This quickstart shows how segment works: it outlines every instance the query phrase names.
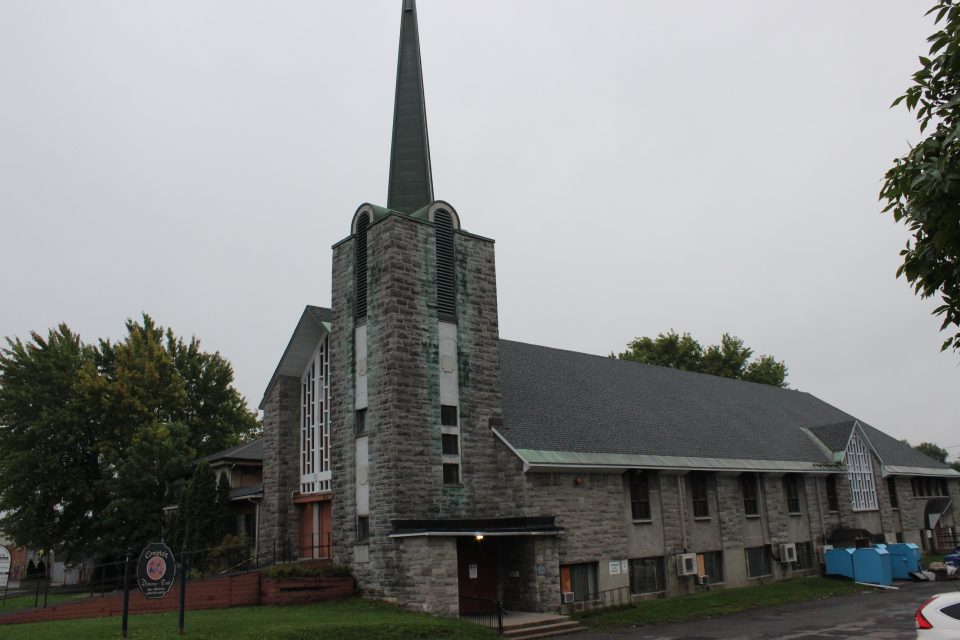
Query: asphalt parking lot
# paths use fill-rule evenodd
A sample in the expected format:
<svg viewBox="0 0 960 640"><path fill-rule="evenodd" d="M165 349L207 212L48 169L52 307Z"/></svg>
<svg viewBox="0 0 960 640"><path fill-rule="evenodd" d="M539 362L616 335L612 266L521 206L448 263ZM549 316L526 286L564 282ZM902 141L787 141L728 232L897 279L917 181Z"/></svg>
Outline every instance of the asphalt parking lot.
<svg viewBox="0 0 960 640"><path fill-rule="evenodd" d="M916 636L913 620L914 611L926 597L936 593L960 589L960 581L934 583L895 583L899 590L873 590L863 593L798 604L766 608L723 617L689 622L623 629L607 633L588 632L574 636L578 640L704 640L725 639L730 640L765 639L800 640L854 638L893 640L914 640Z"/></svg>

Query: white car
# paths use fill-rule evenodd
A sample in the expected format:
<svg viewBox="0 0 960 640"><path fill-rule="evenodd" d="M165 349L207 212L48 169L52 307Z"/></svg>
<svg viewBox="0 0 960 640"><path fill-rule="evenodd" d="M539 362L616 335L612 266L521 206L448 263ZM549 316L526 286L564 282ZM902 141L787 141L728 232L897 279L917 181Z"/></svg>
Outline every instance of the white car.
<svg viewBox="0 0 960 640"><path fill-rule="evenodd" d="M935 595L923 602L917 610L915 616L915 625L917 629L917 640L943 640L950 639L955 640L960 638L960 591L955 591Z"/></svg>

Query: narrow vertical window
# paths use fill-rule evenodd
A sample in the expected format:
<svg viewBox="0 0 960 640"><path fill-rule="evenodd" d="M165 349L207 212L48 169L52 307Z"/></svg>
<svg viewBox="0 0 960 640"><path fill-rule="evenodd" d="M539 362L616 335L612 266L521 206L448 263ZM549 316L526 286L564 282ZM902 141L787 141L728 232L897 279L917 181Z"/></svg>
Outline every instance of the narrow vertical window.
<svg viewBox="0 0 960 640"><path fill-rule="evenodd" d="M367 231L370 219L368 214L364 213L357 221L355 274L356 280L355 319L359 321L365 319L367 314Z"/></svg>
<svg viewBox="0 0 960 640"><path fill-rule="evenodd" d="M437 306L439 319L451 322L456 322L454 251L452 216L447 212L439 209L434 216L435 226L436 251L437 293Z"/></svg>
<svg viewBox="0 0 960 640"><path fill-rule="evenodd" d="M651 514L649 494L649 484L647 472L641 471L635 471L630 474L630 490L632 519L636 521L647 521L651 520Z"/></svg>
<svg viewBox="0 0 960 640"><path fill-rule="evenodd" d="M899 508L897 491L896 484L896 478L893 476L887 478L887 487L889 496L890 506L895 509Z"/></svg>
<svg viewBox="0 0 960 640"><path fill-rule="evenodd" d="M367 430L366 425L366 420L367 408L355 410L355 435L358 436L365 435Z"/></svg>
<svg viewBox="0 0 960 640"><path fill-rule="evenodd" d="M837 481L835 476L828 476L826 479L826 491L828 507L828 511L835 512L839 510L839 505L837 487Z"/></svg>
<svg viewBox="0 0 960 640"><path fill-rule="evenodd" d="M758 487L758 476L754 473L745 473L741 475L741 485L743 497L744 512L746 516L755 516L759 515Z"/></svg>
<svg viewBox="0 0 960 640"><path fill-rule="evenodd" d="M786 475L783 479L784 492L786 500L787 509L790 514L801 514L800 487L799 477L792 475Z"/></svg>
<svg viewBox="0 0 960 640"><path fill-rule="evenodd" d="M707 487L707 477L705 473L699 472L694 472L690 474L691 493L694 518L706 518L710 516Z"/></svg>
<svg viewBox="0 0 960 640"><path fill-rule="evenodd" d="M356 544L366 544L369 540L369 516L360 516L357 518L356 539Z"/></svg>

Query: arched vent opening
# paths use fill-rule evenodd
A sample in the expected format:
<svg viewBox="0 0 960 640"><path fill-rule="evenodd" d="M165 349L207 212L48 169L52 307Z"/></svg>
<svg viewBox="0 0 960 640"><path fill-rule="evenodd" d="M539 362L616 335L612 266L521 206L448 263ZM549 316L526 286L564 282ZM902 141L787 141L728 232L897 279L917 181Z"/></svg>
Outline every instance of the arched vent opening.
<svg viewBox="0 0 960 640"><path fill-rule="evenodd" d="M455 285L454 256L453 227L452 216L446 211L440 210L434 215L436 242L437 300L438 314L440 320L456 322Z"/></svg>
<svg viewBox="0 0 960 640"><path fill-rule="evenodd" d="M365 213L357 220L356 231L356 266L355 270L356 286L355 319L359 321L365 319L367 314L367 231L370 219L369 214Z"/></svg>

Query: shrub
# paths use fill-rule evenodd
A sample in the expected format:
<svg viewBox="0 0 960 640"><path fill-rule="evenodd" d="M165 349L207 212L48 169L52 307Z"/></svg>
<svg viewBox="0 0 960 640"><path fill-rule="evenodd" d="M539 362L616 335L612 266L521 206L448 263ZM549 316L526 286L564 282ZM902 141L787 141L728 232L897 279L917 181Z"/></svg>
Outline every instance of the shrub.
<svg viewBox="0 0 960 640"><path fill-rule="evenodd" d="M324 577L339 578L352 577L348 567L341 565L328 564L324 565L307 565L296 563L289 563L271 566L266 572L267 577L273 579L283 579L317 577Z"/></svg>

